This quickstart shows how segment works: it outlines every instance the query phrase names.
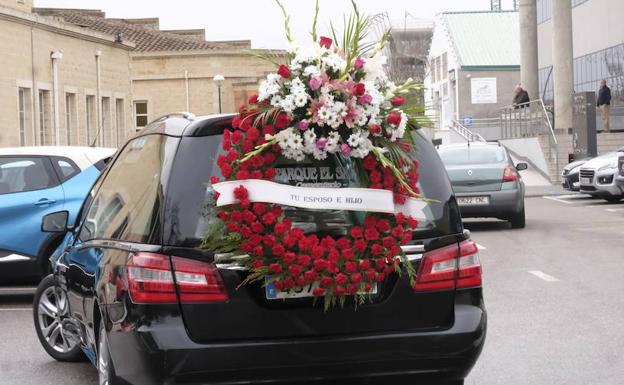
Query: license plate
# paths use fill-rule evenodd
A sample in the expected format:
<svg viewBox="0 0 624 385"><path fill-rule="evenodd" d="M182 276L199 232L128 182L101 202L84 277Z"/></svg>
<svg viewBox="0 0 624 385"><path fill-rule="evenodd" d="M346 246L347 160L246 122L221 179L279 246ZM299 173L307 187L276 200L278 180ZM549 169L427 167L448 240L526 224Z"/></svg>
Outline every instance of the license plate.
<svg viewBox="0 0 624 385"><path fill-rule="evenodd" d="M286 292L278 291L270 281L271 277L265 277L265 291L267 300L284 299L289 299L300 298L313 297L313 292L314 288L318 287L318 284L311 284L301 288L297 288L293 289L291 293ZM377 285L374 283L371 289L368 294L377 294ZM357 294L367 294L366 292L360 292Z"/></svg>
<svg viewBox="0 0 624 385"><path fill-rule="evenodd" d="M488 196L474 196L472 197L459 197L458 196L457 201L460 206L481 205L489 205L490 201Z"/></svg>
<svg viewBox="0 0 624 385"><path fill-rule="evenodd" d="M591 184L591 178L580 178L580 183L586 185Z"/></svg>

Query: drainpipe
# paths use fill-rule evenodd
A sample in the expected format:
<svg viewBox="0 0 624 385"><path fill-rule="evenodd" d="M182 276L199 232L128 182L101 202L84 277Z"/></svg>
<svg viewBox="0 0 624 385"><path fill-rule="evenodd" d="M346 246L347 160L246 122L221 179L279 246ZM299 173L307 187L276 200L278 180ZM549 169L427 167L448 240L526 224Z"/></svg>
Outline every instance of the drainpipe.
<svg viewBox="0 0 624 385"><path fill-rule="evenodd" d="M36 75L34 53L34 29L35 28L31 27L31 60L32 82L32 133L32 145L37 145L37 137L38 139L37 130L39 121L38 116L39 107L38 104L38 91L36 81Z"/></svg>
<svg viewBox="0 0 624 385"><path fill-rule="evenodd" d="M100 48L95 48L96 72L96 134L94 140L91 145L94 146L98 143L99 134L100 136L102 129L102 122L101 99L101 66L100 59L102 52Z"/></svg>
<svg viewBox="0 0 624 385"><path fill-rule="evenodd" d="M55 141L55 145L60 145L60 122L59 99L58 69L59 60L61 60L63 56L63 52L62 51L52 51L50 55L52 61L53 73L53 108Z"/></svg>
<svg viewBox="0 0 624 385"><path fill-rule="evenodd" d="M189 112L190 112L190 104L189 87L189 83L188 70L186 70L184 71L186 94L186 111Z"/></svg>

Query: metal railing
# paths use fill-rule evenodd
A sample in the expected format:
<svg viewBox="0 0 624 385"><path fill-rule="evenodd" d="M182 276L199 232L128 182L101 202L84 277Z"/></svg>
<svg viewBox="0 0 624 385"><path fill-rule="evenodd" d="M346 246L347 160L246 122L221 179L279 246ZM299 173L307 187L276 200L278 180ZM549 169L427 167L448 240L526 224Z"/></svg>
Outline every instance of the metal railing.
<svg viewBox="0 0 624 385"><path fill-rule="evenodd" d="M546 136L548 139L548 157L551 163L554 163L558 174L559 168L558 143L553 126L554 118L553 111L546 107L541 99L536 99L528 102L519 104L506 106L501 108L500 113L501 139L511 139Z"/></svg>
<svg viewBox="0 0 624 385"><path fill-rule="evenodd" d="M473 142L477 141L486 142L486 140L479 133L475 133L456 120L451 121L450 129L455 132L463 138L468 142Z"/></svg>

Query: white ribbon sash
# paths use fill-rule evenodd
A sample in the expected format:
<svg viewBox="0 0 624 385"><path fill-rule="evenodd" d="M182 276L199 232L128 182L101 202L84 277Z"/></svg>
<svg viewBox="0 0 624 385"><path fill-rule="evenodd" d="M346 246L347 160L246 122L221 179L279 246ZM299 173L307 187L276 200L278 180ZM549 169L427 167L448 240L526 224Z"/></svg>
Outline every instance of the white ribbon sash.
<svg viewBox="0 0 624 385"><path fill-rule="evenodd" d="M212 185L219 195L216 205L223 206L238 203L238 201L234 196L234 190L240 186L244 186L248 191L250 202L263 202L309 209L343 210L388 213L396 213L400 212L420 220L427 219L424 210L427 204L422 200L408 197L404 205L399 205L394 203L392 192L387 190L363 188L315 188L292 186L264 180L250 179L249 180L231 181L222 182Z"/></svg>

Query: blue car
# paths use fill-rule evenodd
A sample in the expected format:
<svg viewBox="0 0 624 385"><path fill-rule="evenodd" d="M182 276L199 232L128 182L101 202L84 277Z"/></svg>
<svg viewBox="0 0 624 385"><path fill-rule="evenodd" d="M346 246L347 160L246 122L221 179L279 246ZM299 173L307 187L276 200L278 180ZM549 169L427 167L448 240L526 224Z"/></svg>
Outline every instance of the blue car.
<svg viewBox="0 0 624 385"><path fill-rule="evenodd" d="M63 240L63 234L50 234L41 231L41 218L46 214L60 210L68 210L70 218L75 218L86 195L108 160L114 153L116 149L81 147L19 147L0 149L0 284L33 283L49 273L48 258Z"/></svg>

